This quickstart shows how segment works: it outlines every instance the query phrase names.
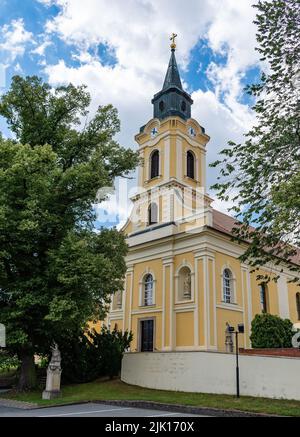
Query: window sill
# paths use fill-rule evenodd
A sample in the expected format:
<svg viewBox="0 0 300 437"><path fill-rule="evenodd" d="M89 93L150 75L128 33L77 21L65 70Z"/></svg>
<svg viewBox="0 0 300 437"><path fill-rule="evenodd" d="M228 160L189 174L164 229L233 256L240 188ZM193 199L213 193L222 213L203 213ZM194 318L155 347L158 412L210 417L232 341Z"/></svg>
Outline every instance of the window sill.
<svg viewBox="0 0 300 437"><path fill-rule="evenodd" d="M162 178L162 175L158 175L158 176L151 178L145 181L146 184L152 183L151 182L156 180Z"/></svg>
<svg viewBox="0 0 300 437"><path fill-rule="evenodd" d="M139 305L139 309L152 309L156 307L156 305L154 304L150 305Z"/></svg>
<svg viewBox="0 0 300 437"><path fill-rule="evenodd" d="M175 301L175 305L188 304L194 303L194 299L185 299L183 300L177 300Z"/></svg>
<svg viewBox="0 0 300 437"><path fill-rule="evenodd" d="M241 307L236 303L229 303L221 302L221 303L216 305L217 308L230 310L240 312L244 312L244 309Z"/></svg>

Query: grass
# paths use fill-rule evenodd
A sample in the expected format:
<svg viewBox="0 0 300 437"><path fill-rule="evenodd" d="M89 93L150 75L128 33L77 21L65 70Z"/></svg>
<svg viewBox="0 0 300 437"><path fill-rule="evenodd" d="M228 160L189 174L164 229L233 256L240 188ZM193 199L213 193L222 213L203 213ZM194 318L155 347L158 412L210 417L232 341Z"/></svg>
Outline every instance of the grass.
<svg viewBox="0 0 300 437"><path fill-rule="evenodd" d="M200 407L204 407L224 409L232 409L251 412L280 415L295 416L300 416L300 401L270 399L250 397L242 397L238 399L230 395L222 395L178 392L155 390L128 385L117 379L110 381L97 381L90 383L64 386L62 390L63 397L49 401L41 400L41 391L37 391L25 393L17 393L12 391L2 395L3 398L35 403L41 406L50 406L68 403L73 403L89 401L122 400L140 400Z"/></svg>

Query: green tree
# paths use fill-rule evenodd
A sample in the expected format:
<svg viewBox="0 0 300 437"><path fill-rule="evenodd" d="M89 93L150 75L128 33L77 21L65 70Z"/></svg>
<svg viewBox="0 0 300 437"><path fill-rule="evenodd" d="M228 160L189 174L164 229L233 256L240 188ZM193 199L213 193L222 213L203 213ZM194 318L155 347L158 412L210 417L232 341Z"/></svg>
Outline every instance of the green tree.
<svg viewBox="0 0 300 437"><path fill-rule="evenodd" d="M258 123L245 135L245 142L241 144L229 143L230 147L222 151L223 159L215 162L211 166L221 166L219 182L212 187L217 190L220 199L227 200L233 192L237 194L233 198L235 205L232 209L236 214L236 218L243 223L235 228L235 235L237 239L250 242L242 258L243 262L247 260L254 269L270 261L278 265L282 260L291 261L296 252L295 245L299 246L300 240L300 75L300 49L299 40L300 18L300 0L261 0L254 6L257 10L256 24L258 29L257 33L258 49L261 56L263 74L260 83L247 87L248 92L256 101L254 108ZM295 264L292 268L295 272L295 282L299 281L300 266Z"/></svg>
<svg viewBox="0 0 300 437"><path fill-rule="evenodd" d="M128 175L137 163L137 154L122 147L112 139L120 127L117 111L110 105L99 108L93 118L87 120L90 95L83 86L77 87L70 85L52 90L50 86L37 77L22 78L17 76L12 79L11 89L0 99L0 115L4 116L16 137L14 141L0 139L0 321L6 325L8 350L17 355L21 363L19 389L28 389L36 384L34 353L48 353L50 345L54 340L59 344L60 336L72 336L90 320L96 320L105 310L111 294L121 288L126 268L124 258L128 250L123 235L114 229L104 229L95 233L93 226L95 215L93 206L99 189L113 186L115 177ZM100 195L98 201L104 200L105 195Z"/></svg>
<svg viewBox="0 0 300 437"><path fill-rule="evenodd" d="M250 340L251 338L252 347L257 348L288 348L292 347L291 340L294 334L292 322L288 319L283 319L278 316L265 313L256 315L252 322L251 327L251 333Z"/></svg>

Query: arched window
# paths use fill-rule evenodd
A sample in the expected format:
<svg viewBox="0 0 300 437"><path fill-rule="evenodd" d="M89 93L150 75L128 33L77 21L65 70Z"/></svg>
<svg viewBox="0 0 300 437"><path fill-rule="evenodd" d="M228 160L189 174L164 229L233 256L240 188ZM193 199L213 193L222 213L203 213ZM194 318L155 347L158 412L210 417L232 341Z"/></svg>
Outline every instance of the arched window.
<svg viewBox="0 0 300 437"><path fill-rule="evenodd" d="M190 151L188 151L187 154L187 176L193 179L194 179L195 175L195 161L194 154Z"/></svg>
<svg viewBox="0 0 300 437"><path fill-rule="evenodd" d="M261 311L265 313L269 312L268 311L268 289L266 284L265 283L261 283L259 287L260 295L260 299Z"/></svg>
<svg viewBox="0 0 300 437"><path fill-rule="evenodd" d="M151 179L159 176L159 151L157 150L155 150L151 155L150 161L151 165L151 169L150 174Z"/></svg>
<svg viewBox="0 0 300 437"><path fill-rule="evenodd" d="M187 300L191 300L192 296L191 283L191 271L189 267L185 266L180 269L179 274L178 300L180 301Z"/></svg>
<svg viewBox="0 0 300 437"><path fill-rule="evenodd" d="M231 271L227 268L223 270L223 301L226 303L232 303L233 301L233 276Z"/></svg>
<svg viewBox="0 0 300 437"><path fill-rule="evenodd" d="M149 205L148 212L148 225L158 224L158 208L156 203L152 203Z"/></svg>
<svg viewBox="0 0 300 437"><path fill-rule="evenodd" d="M296 295L296 305L298 317L298 320L300 320L300 293L299 291Z"/></svg>
<svg viewBox="0 0 300 437"><path fill-rule="evenodd" d="M153 282L153 277L151 274L147 274L144 279L144 283L143 286L144 290L143 297L143 305L145 306L149 306L153 305L153 286L154 280Z"/></svg>

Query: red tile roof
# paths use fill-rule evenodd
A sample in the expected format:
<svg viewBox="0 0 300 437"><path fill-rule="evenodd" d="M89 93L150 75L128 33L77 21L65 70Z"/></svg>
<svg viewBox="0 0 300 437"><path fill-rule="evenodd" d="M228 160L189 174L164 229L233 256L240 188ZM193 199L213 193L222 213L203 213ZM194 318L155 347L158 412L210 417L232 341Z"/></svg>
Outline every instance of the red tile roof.
<svg viewBox="0 0 300 437"><path fill-rule="evenodd" d="M232 217L228 215L214 209L213 210L213 228L228 235L232 235L232 230L235 226L236 228L237 220ZM300 248L295 248L297 252L291 259L290 261L295 264L300 265Z"/></svg>

